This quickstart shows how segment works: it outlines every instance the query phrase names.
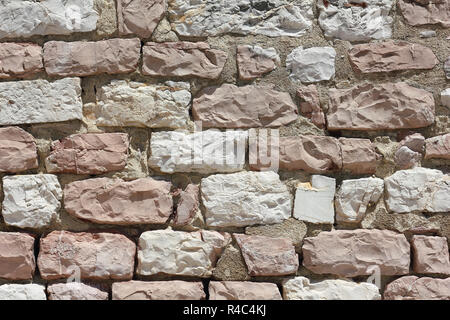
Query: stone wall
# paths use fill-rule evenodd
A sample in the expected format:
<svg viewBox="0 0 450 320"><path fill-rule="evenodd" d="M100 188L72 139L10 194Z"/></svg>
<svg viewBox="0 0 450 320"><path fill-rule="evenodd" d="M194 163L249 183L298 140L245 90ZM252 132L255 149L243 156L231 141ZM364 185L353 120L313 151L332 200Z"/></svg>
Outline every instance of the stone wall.
<svg viewBox="0 0 450 320"><path fill-rule="evenodd" d="M0 299L450 299L449 241L450 237L450 87L450 1L446 0L91 0L2 0L0 10L0 253ZM277 160L267 163L266 151ZM271 139L262 140L267 128Z"/></svg>

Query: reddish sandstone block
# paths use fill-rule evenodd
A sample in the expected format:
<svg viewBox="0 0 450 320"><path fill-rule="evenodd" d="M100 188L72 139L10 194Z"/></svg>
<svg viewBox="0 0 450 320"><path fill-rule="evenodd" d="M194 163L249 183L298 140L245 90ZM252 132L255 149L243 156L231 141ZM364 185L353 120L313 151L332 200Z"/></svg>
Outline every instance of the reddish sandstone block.
<svg viewBox="0 0 450 320"><path fill-rule="evenodd" d="M136 224L162 224L166 223L172 213L172 196L170 195L171 183L164 181L158 181L151 178L144 178L126 182L119 179L101 178L97 178L73 182L67 185L64 190L64 203L66 211L75 217L96 223L125 225Z"/></svg>
<svg viewBox="0 0 450 320"><path fill-rule="evenodd" d="M438 237L418 235L414 235L412 239L413 257L413 268L414 272L424 274L441 274L450 275L450 271L449 250L446 237Z"/></svg>
<svg viewBox="0 0 450 320"><path fill-rule="evenodd" d="M442 279L425 277L419 278L415 276L404 276L392 282L387 285L384 294L384 299L387 300L450 300L450 278Z"/></svg>
<svg viewBox="0 0 450 320"><path fill-rule="evenodd" d="M355 174L371 174L375 173L377 165L381 157L376 151L375 147L369 139L341 138L339 140L341 150L343 166L343 170Z"/></svg>
<svg viewBox="0 0 450 320"><path fill-rule="evenodd" d="M33 278L35 267L34 246L35 238L25 233L7 232L0 232L0 278L11 280L28 280Z"/></svg>
<svg viewBox="0 0 450 320"><path fill-rule="evenodd" d="M211 281L209 284L209 299L212 300L282 300L279 290L276 284L272 283L254 282L242 281L244 282L236 281Z"/></svg>
<svg viewBox="0 0 450 320"><path fill-rule="evenodd" d="M5 79L17 77L25 77L39 72L43 70L42 53L42 49L40 45L29 43L0 43L0 78Z"/></svg>
<svg viewBox="0 0 450 320"><path fill-rule="evenodd" d="M37 168L38 163L36 143L34 137L25 131L18 127L4 127L0 129L0 172L7 172L16 173Z"/></svg>
<svg viewBox="0 0 450 320"><path fill-rule="evenodd" d="M378 267L382 275L401 275L409 273L410 257L410 245L403 234L398 234L392 231L384 230L372 230L360 229L358 230L337 230L329 232L322 232L315 237L305 238L302 249L303 253L303 265L315 273L322 274L334 274L346 277L352 277L362 275L370 275L374 273L373 267Z"/></svg>
<svg viewBox="0 0 450 320"><path fill-rule="evenodd" d="M46 167L48 172L53 173L95 174L121 170L125 167L128 155L128 135L121 133L104 133L100 134L75 134L58 141L52 142L52 150L50 154L46 159Z"/></svg>
<svg viewBox="0 0 450 320"><path fill-rule="evenodd" d="M425 159L450 159L450 133L444 135L433 137L425 140L426 148Z"/></svg>
<svg viewBox="0 0 450 320"><path fill-rule="evenodd" d="M252 236L241 234L233 234L240 248L246 264L250 276L276 276L292 274L297 271L299 264L299 259L291 240L283 238L273 238L262 236Z"/></svg>
<svg viewBox="0 0 450 320"><path fill-rule="evenodd" d="M93 42L79 41L75 42L49 41L44 44L44 60L46 72L51 76L85 76L101 74L117 74L134 72L137 68L140 57L141 42L138 38L128 39L121 39L117 38Z"/></svg>
<svg viewBox="0 0 450 320"><path fill-rule="evenodd" d="M49 285L47 289L48 295L49 300L108 300L108 293L100 290L96 288L82 283L76 282L71 282L67 283L60 283Z"/></svg>
<svg viewBox="0 0 450 320"><path fill-rule="evenodd" d="M199 208L199 191L200 189L198 185L193 184L189 184L184 191L181 192L180 199L178 203L176 214L173 223L174 225L181 226L188 225L192 220L196 214Z"/></svg>
<svg viewBox="0 0 450 320"><path fill-rule="evenodd" d="M243 80L251 80L260 77L269 72L275 69L280 62L280 59L275 49L273 48L264 49L258 46L246 45L241 45L237 47L236 60L238 68L239 74L239 78Z"/></svg>
<svg viewBox="0 0 450 320"><path fill-rule="evenodd" d="M206 296L201 282L192 282L173 280L175 281L155 281L149 282L139 281L117 282L112 284L112 299L115 300L204 300Z"/></svg>
<svg viewBox="0 0 450 320"><path fill-rule="evenodd" d="M324 128L326 123L325 118L324 112L321 108L320 103L319 93L315 85L311 85L302 87L297 90L297 95L301 101L300 102L300 111L302 115L310 119L316 126L320 128Z"/></svg>
<svg viewBox="0 0 450 320"><path fill-rule="evenodd" d="M227 54L223 51L210 48L209 44L205 42L171 42L163 43L147 42L143 48L143 60L142 73L145 75L171 77L197 77L209 79L217 79L222 71L227 59Z"/></svg>
<svg viewBox="0 0 450 320"><path fill-rule="evenodd" d="M66 231L54 231L41 239L38 260L38 265L41 277L46 280L68 278L72 275L76 276L79 271L80 279L86 279L105 280L109 279L120 280L129 280L133 277L134 263L136 248L135 243L124 236L119 234L105 233L74 233Z"/></svg>

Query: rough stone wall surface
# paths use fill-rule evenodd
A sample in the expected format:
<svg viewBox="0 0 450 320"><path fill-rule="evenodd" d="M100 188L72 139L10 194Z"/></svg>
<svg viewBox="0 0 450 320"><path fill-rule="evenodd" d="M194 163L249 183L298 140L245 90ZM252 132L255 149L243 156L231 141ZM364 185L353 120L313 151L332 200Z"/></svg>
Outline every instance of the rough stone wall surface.
<svg viewBox="0 0 450 320"><path fill-rule="evenodd" d="M0 0L0 257L0 299L55 300L278 299L450 299L450 0L197 0Z"/></svg>

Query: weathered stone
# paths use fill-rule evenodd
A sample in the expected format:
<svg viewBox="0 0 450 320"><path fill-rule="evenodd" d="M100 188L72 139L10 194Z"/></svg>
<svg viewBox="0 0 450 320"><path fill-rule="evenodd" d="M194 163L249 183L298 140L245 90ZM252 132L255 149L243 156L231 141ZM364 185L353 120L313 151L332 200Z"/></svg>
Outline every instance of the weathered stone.
<svg viewBox="0 0 450 320"><path fill-rule="evenodd" d="M128 82L124 80L114 80L110 83L101 87L97 94L97 102L93 107L90 114L86 117L92 118L97 126L114 127L127 126L138 127L161 128L169 128L173 129L186 128L189 121L189 110L191 102L190 83L168 81L163 84L154 85L136 82Z"/></svg>
<svg viewBox="0 0 450 320"><path fill-rule="evenodd" d="M399 0L398 5L407 23L414 26L422 25L435 24L439 24L443 27L448 28L450 27L450 3L447 1L436 1L430 2L425 5L417 3L413 1L409 1Z"/></svg>
<svg viewBox="0 0 450 320"><path fill-rule="evenodd" d="M5 300L47 300L45 292L45 286L36 284L5 284L0 286L0 301Z"/></svg>
<svg viewBox="0 0 450 320"><path fill-rule="evenodd" d="M341 186L336 195L335 203L336 209L336 220L340 222L358 223L365 217L368 207L376 203L382 195L384 190L384 180L377 178L361 178L363 179L345 180L342 182Z"/></svg>
<svg viewBox="0 0 450 320"><path fill-rule="evenodd" d="M243 80L250 80L255 79L262 76L267 73L277 68L280 63L280 59L275 48L269 48L265 49L259 46L245 45L241 45L237 47L237 53L236 57L239 74L239 78Z"/></svg>
<svg viewBox="0 0 450 320"><path fill-rule="evenodd" d="M418 235L414 235L411 242L413 253L413 271L420 274L437 274L450 275L450 269L449 250L446 237L437 237Z"/></svg>
<svg viewBox="0 0 450 320"><path fill-rule="evenodd" d="M39 45L30 43L0 43L0 78L5 79L17 77L26 77L39 72L43 70L42 53L42 49Z"/></svg>
<svg viewBox="0 0 450 320"><path fill-rule="evenodd" d="M417 44L405 42L385 41L387 42L377 42L355 45L349 52L349 59L352 66L356 71L364 73L385 72L404 70L429 69L434 68L439 62L431 49L427 47Z"/></svg>
<svg viewBox="0 0 450 320"><path fill-rule="evenodd" d="M61 122L71 120L82 119L82 107L80 78L65 78L50 82L44 79L7 82L0 82L0 125L29 124L51 122Z"/></svg>
<svg viewBox="0 0 450 320"><path fill-rule="evenodd" d="M200 198L199 194L200 190L199 186L194 184L189 184L184 191L181 191L180 198L177 207L176 214L174 218L173 224L177 226L185 226L190 224L194 218L198 211L200 203L199 202Z"/></svg>
<svg viewBox="0 0 450 320"><path fill-rule="evenodd" d="M134 72L137 68L139 62L141 46L140 40L136 38L130 39L121 39L117 38L94 42L84 41L69 42L59 41L49 41L44 44L44 60L46 72L51 76L85 76L101 74L117 74Z"/></svg>
<svg viewBox="0 0 450 320"><path fill-rule="evenodd" d="M166 12L167 8L167 0L119 0L117 3L117 10L119 34L122 35L126 35L135 34L142 38L149 38Z"/></svg>
<svg viewBox="0 0 450 320"><path fill-rule="evenodd" d="M31 1L15 0L2 0L2 9L0 12L0 21L2 21L0 28L0 38L9 38L30 37L34 35L67 35L74 32L88 32L96 29L96 24L98 19L98 15L93 6L93 0L70 0L66 1L56 0Z"/></svg>
<svg viewBox="0 0 450 320"><path fill-rule="evenodd" d="M247 281L251 279L248 273L246 265L240 250L236 244L232 244L227 247L218 261L216 267L213 272L213 278L217 280L228 281Z"/></svg>
<svg viewBox="0 0 450 320"><path fill-rule="evenodd" d="M25 175L7 176L3 177L3 189L5 197L3 203L3 209L2 213L4 221L8 225L24 228L41 228L49 226L56 218L61 205L62 194L62 190L56 175L43 174L37 175Z"/></svg>
<svg viewBox="0 0 450 320"><path fill-rule="evenodd" d="M378 164L381 157L376 151L375 145L368 139L346 138L339 138L339 142L341 150L342 158L342 165L343 171L349 172L355 174L371 174L375 173Z"/></svg>
<svg viewBox="0 0 450 320"><path fill-rule="evenodd" d="M81 279L105 280L109 279L120 280L130 280L133 276L134 264L136 249L135 243L124 236L119 234L105 233L74 233L66 231L54 231L40 239L40 249L38 259L38 265L41 277L46 280L60 279L71 277L74 273L79 275Z"/></svg>
<svg viewBox="0 0 450 320"><path fill-rule="evenodd" d="M411 150L415 152L422 153L424 150L425 142L425 138L422 134L418 133L414 133L414 134L409 135L404 138L400 141L399 146L405 146Z"/></svg>
<svg viewBox="0 0 450 320"><path fill-rule="evenodd" d="M325 116L320 104L320 100L319 93L315 85L311 85L302 87L297 90L297 95L300 100L300 110L301 114L311 120L311 122L320 128L324 128L326 124Z"/></svg>
<svg viewBox="0 0 450 320"><path fill-rule="evenodd" d="M33 278L35 268L34 245L35 239L30 235L24 233L0 232L0 278L11 280L28 280Z"/></svg>
<svg viewBox="0 0 450 320"><path fill-rule="evenodd" d="M404 276L392 282L387 285L384 294L384 299L387 300L450 300L450 277L445 279L441 279L425 277L420 278L415 276Z"/></svg>
<svg viewBox="0 0 450 320"><path fill-rule="evenodd" d="M96 34L102 37L109 36L113 34L117 31L117 21L116 4L116 0L94 0L94 10L98 13L99 17L97 23Z"/></svg>
<svg viewBox="0 0 450 320"><path fill-rule="evenodd" d="M368 0L364 2L354 2L346 0L340 1L333 1L319 0L317 4L320 12L318 20L319 24L327 38L334 38L351 41L369 41L373 39L383 39L390 38L392 34L392 29L391 27L393 20L389 15L394 0Z"/></svg>
<svg viewBox="0 0 450 320"><path fill-rule="evenodd" d="M329 232L321 232L315 237L305 238L303 246L303 265L307 268L315 273L322 274L334 274L346 277L352 277L362 275L371 275L379 268L381 275L401 275L409 273L410 257L410 246L404 235L387 230L370 230L360 229L358 230L337 230Z"/></svg>
<svg viewBox="0 0 450 320"><path fill-rule="evenodd" d="M362 84L349 89L329 89L329 110L327 115L328 125L328 130L386 130L419 128L429 126L434 122L435 116L435 104L433 96L430 92L410 86L403 82L396 83L387 83L378 85L370 84Z"/></svg>
<svg viewBox="0 0 450 320"><path fill-rule="evenodd" d="M426 148L425 159L430 159L434 158L441 159L450 159L450 133L444 135L433 137L426 140Z"/></svg>
<svg viewBox="0 0 450 320"><path fill-rule="evenodd" d="M250 235L257 235L275 238L285 238L291 240L297 250L301 249L302 242L307 232L307 227L305 223L294 218L290 218L278 224L255 226L247 227L245 230L245 234Z"/></svg>
<svg viewBox="0 0 450 320"><path fill-rule="evenodd" d="M247 131L232 131L222 132L218 130L211 129L209 130L192 133L176 131L153 132L150 140L151 155L148 161L149 166L165 173L184 172L212 173L219 172L232 172L241 171L245 165L246 148L248 135Z"/></svg>
<svg viewBox="0 0 450 320"><path fill-rule="evenodd" d="M112 284L112 299L115 300L204 300L206 296L201 282L191 282L175 280L173 281L155 281L149 282L139 281L117 282Z"/></svg>
<svg viewBox="0 0 450 320"><path fill-rule="evenodd" d="M163 43L147 42L143 48L143 61L142 72L144 75L169 77L197 77L209 79L217 79L220 75L227 59L227 53L221 50L211 49L208 43L204 42L169 42Z"/></svg>
<svg viewBox="0 0 450 320"><path fill-rule="evenodd" d="M412 151L412 150L405 146L402 146L396 151L395 156L395 163L398 168L403 169L408 169L419 166L422 156L420 153Z"/></svg>
<svg viewBox="0 0 450 320"><path fill-rule="evenodd" d="M51 145L52 151L45 161L47 171L51 173L95 174L99 174L114 171L121 170L125 167L127 159L129 143L128 138L128 134L122 133L104 133L100 134L75 134L54 142Z"/></svg>
<svg viewBox="0 0 450 320"><path fill-rule="evenodd" d="M435 30L425 30L421 32L420 33L420 37L423 38L429 38L436 37L436 35L437 35Z"/></svg>
<svg viewBox="0 0 450 320"><path fill-rule="evenodd" d="M282 300L279 290L276 284L273 283L255 282L221 281L223 282L215 281L211 281L209 284L209 300Z"/></svg>
<svg viewBox="0 0 450 320"><path fill-rule="evenodd" d="M158 181L149 177L126 182L120 179L100 178L90 179L73 182L65 186L64 193L64 200L65 210L70 214L77 218L90 221L95 223L108 224L128 225L137 224L163 224L167 222L172 212L172 196L170 195L171 183L164 181Z"/></svg>
<svg viewBox="0 0 450 320"><path fill-rule="evenodd" d="M450 198L448 197L450 190L450 176L445 174L438 170L418 167L413 169L397 171L392 175L385 179L386 196L386 203L389 210L396 213L423 212L445 212L450 211Z"/></svg>
<svg viewBox="0 0 450 320"><path fill-rule="evenodd" d="M269 2L265 1L237 0L205 0L194 2L186 0L169 1L169 16L174 30L180 35L197 37L216 36L227 33L242 34L259 34L271 37L282 36L289 36L298 37L309 31L312 25L313 13L312 7L314 2L310 0L295 1L295 4L285 0L280 0Z"/></svg>
<svg viewBox="0 0 450 320"><path fill-rule="evenodd" d="M192 276L204 278L210 277L218 257L217 253L223 249L229 242L229 236L227 239L223 238L223 242L219 244L221 248L216 248L217 244L204 239L201 232L189 232L174 231L168 229L164 230L146 231L140 235L139 242L137 274L145 276L162 274Z"/></svg>
<svg viewBox="0 0 450 320"><path fill-rule="evenodd" d="M331 47L314 47L305 49L301 46L293 50L286 58L286 67L288 72L290 72L290 80L299 81L303 83L307 83L318 82L332 79L335 74L335 65L336 51Z"/></svg>
<svg viewBox="0 0 450 320"><path fill-rule="evenodd" d="M450 57L448 57L444 64L444 71L447 79L450 79Z"/></svg>
<svg viewBox="0 0 450 320"><path fill-rule="evenodd" d="M313 175L311 178L311 183L301 183L297 186L295 198L294 211L293 216L300 220L315 223L334 224L334 199L336 187L336 180L325 176Z"/></svg>
<svg viewBox="0 0 450 320"><path fill-rule="evenodd" d="M0 129L0 172L7 172L16 173L37 168L38 166L37 152L36 143L34 137L19 127L5 127Z"/></svg>
<svg viewBox="0 0 450 320"><path fill-rule="evenodd" d="M67 283L61 283L53 284L48 286L47 291L49 295L48 299L51 300L108 300L108 293L100 290L96 288L82 283L74 282Z"/></svg>
<svg viewBox="0 0 450 320"><path fill-rule="evenodd" d="M241 234L233 234L240 248L246 264L247 266L249 275L254 276L278 276L292 274L297 271L299 264L298 254L295 253L295 248L290 240L283 238L273 238L262 236L252 236Z"/></svg>
<svg viewBox="0 0 450 320"><path fill-rule="evenodd" d="M342 280L338 279L334 280L324 280L319 282L311 283L309 279L304 277L295 277L295 278L287 280L283 282L283 296L285 300L380 300L381 296L379 293L379 289L373 284L364 282L358 283L346 280Z"/></svg>
<svg viewBox="0 0 450 320"><path fill-rule="evenodd" d="M448 108L450 108L450 88L446 88L448 89L443 90L440 95L441 97L441 101L442 105ZM447 79L450 79L450 65L449 67L449 77L448 75Z"/></svg>
<svg viewBox="0 0 450 320"><path fill-rule="evenodd" d="M198 97L194 99L192 112L195 120L200 121L204 127L233 128L277 127L291 123L297 119L297 108L290 96L287 92L280 92L268 87L256 86L250 85L242 87L238 87L232 84L224 84L219 87L210 87L203 90Z"/></svg>
<svg viewBox="0 0 450 320"><path fill-rule="evenodd" d="M286 186L280 180L277 173L270 171L264 172L242 172L230 174L218 174L202 179L201 184L201 188L202 202L205 208L206 225L214 227L245 226L259 224L268 224L279 223L291 216L291 202L290 195Z"/></svg>

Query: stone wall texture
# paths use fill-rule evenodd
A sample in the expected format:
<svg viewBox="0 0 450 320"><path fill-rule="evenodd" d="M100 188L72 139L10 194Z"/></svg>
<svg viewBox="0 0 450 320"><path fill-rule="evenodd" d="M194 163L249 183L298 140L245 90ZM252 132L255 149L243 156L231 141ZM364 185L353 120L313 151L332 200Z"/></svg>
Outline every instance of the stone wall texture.
<svg viewBox="0 0 450 320"><path fill-rule="evenodd" d="M450 0L32 0L0 0L0 300L282 300L334 300L450 299Z"/></svg>

